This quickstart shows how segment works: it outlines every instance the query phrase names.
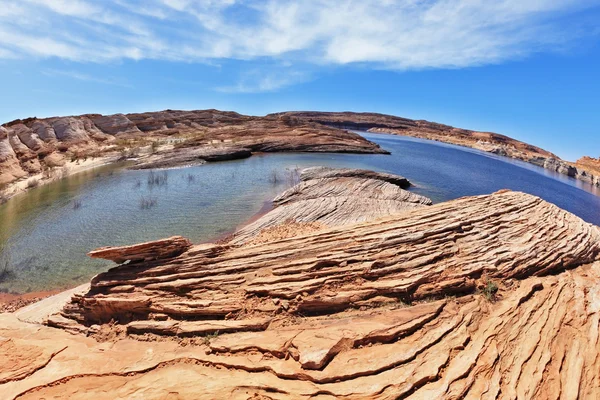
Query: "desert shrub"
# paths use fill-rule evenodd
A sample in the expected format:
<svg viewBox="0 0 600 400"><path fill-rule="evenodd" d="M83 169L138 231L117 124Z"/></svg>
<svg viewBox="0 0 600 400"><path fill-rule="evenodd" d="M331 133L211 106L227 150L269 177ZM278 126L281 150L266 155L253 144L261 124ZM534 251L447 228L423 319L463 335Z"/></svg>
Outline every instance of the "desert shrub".
<svg viewBox="0 0 600 400"><path fill-rule="evenodd" d="M274 169L273 169L270 174L269 177L269 181L274 185L278 183L279 177L277 171Z"/></svg>
<svg viewBox="0 0 600 400"><path fill-rule="evenodd" d="M7 244L3 242L0 242L0 283L5 282L13 278L15 274L11 266L11 257L9 248Z"/></svg>
<svg viewBox="0 0 600 400"><path fill-rule="evenodd" d="M33 178L27 181L27 188L33 188L38 186L39 184L39 180L37 178Z"/></svg>
<svg viewBox="0 0 600 400"><path fill-rule="evenodd" d="M494 282L492 281L488 281L483 289L483 293L485 297L488 301L493 301L496 299L496 295L499 289L498 285Z"/></svg>
<svg viewBox="0 0 600 400"><path fill-rule="evenodd" d="M289 187L293 187L300 183L300 170L299 166L294 168L286 168L286 178L287 184Z"/></svg>

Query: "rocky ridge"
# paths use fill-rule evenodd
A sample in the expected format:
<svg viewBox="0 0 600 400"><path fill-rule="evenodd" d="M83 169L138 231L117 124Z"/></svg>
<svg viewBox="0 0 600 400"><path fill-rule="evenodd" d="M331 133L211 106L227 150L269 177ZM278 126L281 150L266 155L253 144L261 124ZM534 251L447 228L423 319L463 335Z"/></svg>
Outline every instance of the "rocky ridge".
<svg viewBox="0 0 600 400"><path fill-rule="evenodd" d="M215 161L248 156L253 152L297 151L367 153L387 153L378 146L353 133L315 123L305 122L286 117L251 117L235 113L214 110L182 111L168 110L164 111L135 114L118 114L105 116L96 114L38 119L34 118L13 121L0 127L0 187L31 177L47 178L57 169L65 166L68 161L121 154L122 158L134 155L138 156L151 153L146 168L180 165L185 163ZM139 152L142 147L146 152Z"/></svg>
<svg viewBox="0 0 600 400"><path fill-rule="evenodd" d="M182 254L127 262L95 277L89 291L74 295L63 311L50 317L47 323L77 334L18 321L19 315L0 315L0 350L7 360L0 367L0 387L7 398L170 398L289 398L344 399L559 398L595 398L600 394L599 365L600 291L596 283L600 276L600 229L534 196L506 191L490 195L471 197L422 208L357 225L319 229L303 235L255 244L209 244L192 246ZM136 247L101 250L120 261L161 246L152 243ZM181 238L164 239L162 246L181 244ZM315 170L309 176L329 176L334 172ZM494 283L499 291L488 289Z"/></svg>
<svg viewBox="0 0 600 400"><path fill-rule="evenodd" d="M378 133L387 133L438 141L472 148L523 161L569 176L600 187L600 170L597 163L593 164L585 161L591 158L585 157L576 163L567 162L554 154L540 148L511 138L501 134L468 130L423 120L417 120L375 113L335 112L285 112L272 115L279 117L286 116L309 122L313 122L345 129L365 130Z"/></svg>
<svg viewBox="0 0 600 400"><path fill-rule="evenodd" d="M255 117L215 110L182 111L166 110L158 112L107 115L91 114L78 116L43 118L31 118L13 121L0 127L0 188L30 178L35 178L27 186L34 186L39 181L51 180L55 175L62 176L69 172L70 162L107 157L106 163L132 156L141 157L136 168L159 168L248 157L254 152L297 151L372 153L386 153L378 146L346 130L356 129L410 136L461 145L528 162L589 183L600 187L600 170L587 157L576 163L570 163L547 151L500 134L468 130L422 120L416 120L375 113L329 112L287 112Z"/></svg>

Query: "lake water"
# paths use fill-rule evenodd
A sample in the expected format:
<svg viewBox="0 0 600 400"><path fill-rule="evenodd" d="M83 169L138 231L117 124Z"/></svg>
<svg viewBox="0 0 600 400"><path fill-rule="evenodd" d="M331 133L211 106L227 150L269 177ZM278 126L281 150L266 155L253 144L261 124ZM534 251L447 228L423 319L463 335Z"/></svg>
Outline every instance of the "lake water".
<svg viewBox="0 0 600 400"><path fill-rule="evenodd" d="M399 174L408 178L415 186L412 190L440 202L464 196L490 193L505 188L527 192L541 197L600 226L600 190L570 178L527 164L452 145L390 135L361 133L390 151L392 155L313 154L307 153L256 155L246 159L156 172L161 181L166 172L166 182L148 184L149 171L131 171L120 165L111 165L78 174L17 196L0 207L0 242L10 257L11 273L2 277L0 291L21 292L66 288L88 281L92 276L108 268L112 263L88 258L84 253L101 246L130 244L177 235L185 236L196 242L209 241L227 234L261 210L269 200L288 186L287 177L289 170L318 165L363 168Z"/></svg>

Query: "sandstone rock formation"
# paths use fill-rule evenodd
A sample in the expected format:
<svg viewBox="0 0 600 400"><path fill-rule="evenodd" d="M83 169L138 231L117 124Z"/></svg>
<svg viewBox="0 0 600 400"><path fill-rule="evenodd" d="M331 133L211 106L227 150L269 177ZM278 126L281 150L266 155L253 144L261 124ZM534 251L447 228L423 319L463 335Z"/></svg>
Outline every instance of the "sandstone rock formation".
<svg viewBox="0 0 600 400"><path fill-rule="evenodd" d="M218 147L180 148L158 152L136 162L132 169L144 169L165 168L177 166L183 166L195 164L202 164L206 162L212 162L249 158L252 154L250 150L246 148L230 145L221 145Z"/></svg>
<svg viewBox="0 0 600 400"><path fill-rule="evenodd" d="M545 150L495 133L473 131L425 121L372 113L285 112L259 117L245 116L237 113L214 110L182 111L167 110L156 112L102 116L97 114L40 119L34 118L13 121L2 126L0 133L0 187L64 164L65 158L95 156L122 151L126 148L164 142L176 142L176 148L163 150L140 162L139 168L156 168L244 157L251 152L299 151L369 153L387 153L382 148L345 129L357 129L411 136L466 146L532 163L595 185L600 187L600 172L585 163L572 164Z"/></svg>
<svg viewBox="0 0 600 400"><path fill-rule="evenodd" d="M191 247L191 242L186 238L179 236L175 236L170 238L126 246L110 247L104 247L87 253L92 258L100 258L110 260L119 263L123 263L127 261L146 261L161 260L171 258L181 254Z"/></svg>
<svg viewBox="0 0 600 400"><path fill-rule="evenodd" d="M585 180L596 186L600 186L600 158L583 157L577 161L575 165L578 171L579 175L579 179Z"/></svg>
<svg viewBox="0 0 600 400"><path fill-rule="evenodd" d="M298 177L300 182L278 196L273 201L275 209L236 232L230 242L238 244L254 239L261 234L260 241L273 234L273 228L280 234L280 225L295 227L299 231L305 231L307 226L314 227L313 223L318 223L320 228L346 225L373 220L432 204L431 199L403 190L411 184L406 178L396 175L357 169L339 169L320 167L314 167L302 170ZM294 231L290 230L293 236Z"/></svg>
<svg viewBox="0 0 600 400"><path fill-rule="evenodd" d="M128 262L96 277L87 293L75 295L61 313L50 317L48 323L75 333L20 322L15 315L0 315L0 349L5 361L0 364L0 391L7 399L70 398L161 398L202 399L231 398L396 399L597 398L600 394L599 287L600 230L561 209L527 194L505 191L490 195L460 199L357 225L320 229L308 234L252 245L214 244L196 245L172 259ZM304 176L331 176L332 171L314 170Z"/></svg>
<svg viewBox="0 0 600 400"><path fill-rule="evenodd" d="M600 170L591 168L589 163L579 162L575 164L562 160L557 156L540 148L497 133L474 131L422 120L415 120L399 117L374 113L332 112L285 112L272 115L280 118L284 117L346 129L356 129L379 133L388 133L439 141L447 143L469 147L507 157L525 161L539 166L586 182L596 186L600 186Z"/></svg>
<svg viewBox="0 0 600 400"><path fill-rule="evenodd" d="M272 117L250 117L231 112L223 112L215 110L183 111L166 110L139 114L118 114L105 116L95 114L41 119L33 118L13 121L4 125L0 131L0 185L6 185L25 177L36 175L63 164L65 157L75 158L114 153L156 142L175 142L176 148L159 152L140 164L140 168L149 168L180 165L193 162L216 161L249 156L252 152L299 151L366 153L387 153L379 147L356 134L315 123L303 122L295 119Z"/></svg>

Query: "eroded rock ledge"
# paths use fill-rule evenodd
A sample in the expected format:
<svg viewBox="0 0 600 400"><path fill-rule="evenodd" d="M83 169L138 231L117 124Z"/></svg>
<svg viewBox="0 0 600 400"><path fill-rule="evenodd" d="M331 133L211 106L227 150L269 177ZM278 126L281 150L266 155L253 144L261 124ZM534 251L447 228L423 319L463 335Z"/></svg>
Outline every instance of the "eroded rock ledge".
<svg viewBox="0 0 600 400"><path fill-rule="evenodd" d="M299 183L284 192L273 200L274 209L259 219L237 231L229 243L240 244L251 240L263 242L268 240L273 232L279 238L282 229L288 229L288 236L295 236L307 230L313 231L317 228L340 226L373 220L433 204L430 199L403 189L412 186L406 178L396 175L359 169L347 169L320 167L313 167L302 170L298 177Z"/></svg>
<svg viewBox="0 0 600 400"><path fill-rule="evenodd" d="M103 247L87 253L92 258L98 258L105 259L119 263L123 263L127 261L134 261L132 262L145 261L162 260L175 257L181 254L192 246L192 243L186 238L179 236L127 246L109 247Z"/></svg>
<svg viewBox="0 0 600 400"><path fill-rule="evenodd" d="M304 235L257 244L196 245L173 259L131 262L96 276L88 293L76 295L60 314L51 317L48 324L94 336L72 335L61 330L21 323L12 315L0 315L0 350L8 361L0 364L0 389L7 398L130 398L143 394L143 398L230 398L395 399L598 398L600 394L599 366L600 286L600 229L536 197L505 190L491 195L460 199L356 225L321 229ZM500 288L497 293L488 290L492 283Z"/></svg>

